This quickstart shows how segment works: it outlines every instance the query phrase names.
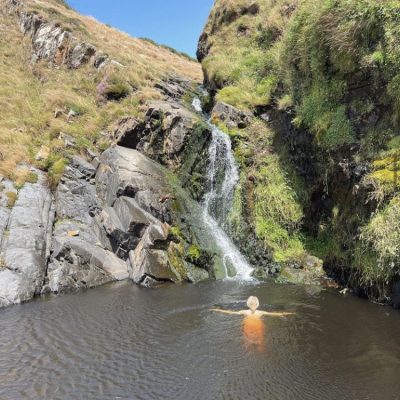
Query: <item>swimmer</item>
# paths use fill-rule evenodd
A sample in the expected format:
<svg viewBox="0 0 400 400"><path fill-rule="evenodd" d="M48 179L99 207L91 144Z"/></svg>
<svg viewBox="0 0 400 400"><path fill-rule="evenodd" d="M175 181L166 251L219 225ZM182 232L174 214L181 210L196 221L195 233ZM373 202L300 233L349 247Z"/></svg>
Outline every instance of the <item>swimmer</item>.
<svg viewBox="0 0 400 400"><path fill-rule="evenodd" d="M236 315L250 316L260 318L264 316L271 316L282 317L290 315L293 315L293 313L281 312L270 312L258 310L259 302L258 298L254 296L250 296L247 301L247 305L249 309L245 310L235 311L219 309L211 309L211 311L223 313L227 314Z"/></svg>

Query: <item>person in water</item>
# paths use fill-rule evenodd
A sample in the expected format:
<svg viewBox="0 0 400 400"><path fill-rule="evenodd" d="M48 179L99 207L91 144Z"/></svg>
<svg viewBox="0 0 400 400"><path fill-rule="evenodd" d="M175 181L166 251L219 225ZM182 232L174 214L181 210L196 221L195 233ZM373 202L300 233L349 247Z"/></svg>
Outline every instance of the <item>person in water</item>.
<svg viewBox="0 0 400 400"><path fill-rule="evenodd" d="M240 315L257 317L259 318L265 316L276 316L281 317L294 314L293 313L277 312L270 312L258 310L259 302L258 298L254 296L250 296L247 301L247 305L249 309L237 311L226 310L222 309L210 309L213 311L227 314Z"/></svg>
<svg viewBox="0 0 400 400"><path fill-rule="evenodd" d="M246 350L253 348L257 349L258 352L263 353L265 350L265 337L266 327L264 322L262 319L263 316L273 316L282 317L294 314L293 313L281 312L270 312L258 310L259 304L258 298L254 296L250 296L247 301L247 305L249 309L245 310L235 311L219 309L212 309L211 311L219 312L226 314L241 315L245 316L242 326L244 345Z"/></svg>

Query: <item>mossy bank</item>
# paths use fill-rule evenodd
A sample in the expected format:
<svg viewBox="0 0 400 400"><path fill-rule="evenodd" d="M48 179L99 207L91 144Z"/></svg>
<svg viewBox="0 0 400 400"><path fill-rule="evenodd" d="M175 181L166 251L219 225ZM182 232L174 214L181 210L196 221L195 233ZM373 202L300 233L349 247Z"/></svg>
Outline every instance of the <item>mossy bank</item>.
<svg viewBox="0 0 400 400"><path fill-rule="evenodd" d="M400 7L397 1L339 0L298 1L285 0L271 1L217 0L199 42L198 57L202 62L206 84L216 101L224 102L255 115L251 123L243 129L226 129L233 137L237 159L241 166L241 184L238 189L232 219L239 233L243 225L259 240L277 263L301 265L308 253L323 259L325 270L343 285L347 285L375 301L396 303L398 282L400 278L400 243L397 237L400 227L397 171L399 166L400 58L399 33Z"/></svg>

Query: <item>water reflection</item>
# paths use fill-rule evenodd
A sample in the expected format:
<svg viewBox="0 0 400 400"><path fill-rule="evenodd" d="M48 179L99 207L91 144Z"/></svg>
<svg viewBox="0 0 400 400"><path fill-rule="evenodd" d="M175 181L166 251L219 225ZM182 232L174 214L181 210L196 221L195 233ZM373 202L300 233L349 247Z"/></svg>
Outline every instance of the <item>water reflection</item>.
<svg viewBox="0 0 400 400"><path fill-rule="evenodd" d="M399 400L400 340L399 333L400 313L349 296L345 298L329 291L323 292L317 297L299 286L279 286L267 283L257 285L226 281L191 285L171 285L156 291L142 289L126 281L70 296L43 299L24 305L2 310L0 314L0 400L50 399L55 400L85 399L90 400L131 399L144 400L264 399L277 400L369 400L374 399ZM261 305L261 319L241 312L249 295L257 296ZM225 316L208 310L215 305L228 309ZM296 313L283 319L275 316L282 310Z"/></svg>
<svg viewBox="0 0 400 400"><path fill-rule="evenodd" d="M266 326L264 321L260 317L250 315L245 317L242 323L243 339L244 349L247 351L256 351L260 353L265 353L265 344Z"/></svg>

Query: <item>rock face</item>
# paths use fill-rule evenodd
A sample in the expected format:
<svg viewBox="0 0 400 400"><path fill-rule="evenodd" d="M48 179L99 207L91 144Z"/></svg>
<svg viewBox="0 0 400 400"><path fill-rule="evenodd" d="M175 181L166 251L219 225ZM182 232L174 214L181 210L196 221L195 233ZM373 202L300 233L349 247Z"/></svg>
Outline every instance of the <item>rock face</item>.
<svg viewBox="0 0 400 400"><path fill-rule="evenodd" d="M175 75L172 75L161 81L155 84L155 88L157 89L164 95L168 98L177 101L181 100L186 95L196 95L195 91L193 87L193 83L179 76Z"/></svg>
<svg viewBox="0 0 400 400"><path fill-rule="evenodd" d="M116 280L122 280L128 278L127 264L111 252L104 248L96 235L95 224L93 218L100 209L96 193L96 188L94 179L96 171L94 166L82 158L74 156L57 188L55 196L55 207L57 219L54 227L51 250L51 255L45 284L41 292L64 292L82 288L93 287Z"/></svg>
<svg viewBox="0 0 400 400"><path fill-rule="evenodd" d="M2 209L1 213L5 218L2 222L3 233L1 241L0 295L0 306L5 306L28 300L40 292L45 277L49 247L49 235L51 235L52 221L54 213L52 206L52 197L45 183L45 179L42 173L36 171L39 177L38 182L34 184L28 183L20 190L18 198L10 213Z"/></svg>
<svg viewBox="0 0 400 400"><path fill-rule="evenodd" d="M198 268L184 259L177 265L173 248L176 241L180 246L191 245L180 238L174 237L171 233L171 226L176 224L178 216L174 210L181 208L172 194L172 189L168 182L167 170L136 150L117 146L106 151L100 158L100 164L96 177L99 198L104 207L101 213L96 217L98 237L101 237L107 248L113 251L122 258L128 260L130 275L134 282L147 286L151 286L157 282L178 282L183 280L194 281L208 278L208 272L203 269L203 276L191 274L188 271Z"/></svg>
<svg viewBox="0 0 400 400"><path fill-rule="evenodd" d="M211 45L208 40L209 38L209 34L208 36L207 32L203 32L200 37L199 40L196 55L199 62L202 62L207 56L210 50L211 46Z"/></svg>
<svg viewBox="0 0 400 400"><path fill-rule="evenodd" d="M56 24L45 21L41 16L33 12L29 12L25 11L25 6L22 0L9 0L8 5L10 12L16 15L19 20L21 31L25 34L30 36L32 40L32 55L31 60L33 64L39 60L47 60L56 65L67 65L70 69L78 68L83 65L90 63L96 68L103 67L106 63L110 61L106 55L102 54L91 44L79 41L72 33L64 29Z"/></svg>
<svg viewBox="0 0 400 400"><path fill-rule="evenodd" d="M180 103L173 101L156 101L150 103L144 120L141 124L133 118L125 118L120 121L115 131L114 136L117 143L122 146L136 149L150 158L165 166L174 172L178 171L183 186L187 188L195 199L199 199L202 195L203 181L206 165L208 144L211 137L211 129L194 113L188 110Z"/></svg>
<svg viewBox="0 0 400 400"><path fill-rule="evenodd" d="M202 249L185 213L192 208L193 199L180 186L182 181L191 177L200 164L202 152L206 151L210 133L207 125L198 125L197 116L175 102L157 102L149 105L145 120L141 122L129 117L121 120L116 131L117 140L128 147L114 145L98 157L90 153L91 163L80 156L72 156L53 197L48 190L43 173L36 171L40 179L34 184L26 184L18 193L10 182L4 180L0 197L0 232L2 238L0 272L0 306L26 301L39 294L68 292L84 288L90 288L117 280L131 279L138 284L150 287L166 282L196 282L213 276L213 256ZM172 173L179 171L181 183ZM18 198L13 209L9 201ZM181 194L177 197L177 184ZM194 147L196 153L190 157Z"/></svg>

